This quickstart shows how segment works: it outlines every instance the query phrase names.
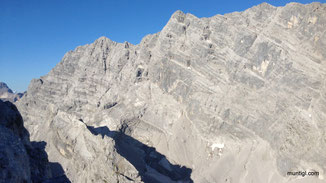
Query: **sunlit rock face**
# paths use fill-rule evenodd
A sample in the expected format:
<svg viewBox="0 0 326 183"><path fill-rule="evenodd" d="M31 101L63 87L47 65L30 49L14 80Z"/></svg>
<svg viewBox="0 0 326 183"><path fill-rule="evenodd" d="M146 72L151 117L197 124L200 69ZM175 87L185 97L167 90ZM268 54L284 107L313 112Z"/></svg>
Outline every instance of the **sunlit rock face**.
<svg viewBox="0 0 326 183"><path fill-rule="evenodd" d="M60 162L68 178L73 182L203 182L325 182L326 156L326 4L315 3L304 5L292 2L284 7L274 7L265 3L244 11L204 18L198 18L191 14L185 14L180 11L175 12L161 32L147 36L137 45L126 43L117 43L103 37L88 45L78 47L64 56L61 62L46 75L30 83L27 93L17 104L33 140L44 141L48 143L46 150L51 161ZM318 171L320 176L290 176L286 174L291 171Z"/></svg>

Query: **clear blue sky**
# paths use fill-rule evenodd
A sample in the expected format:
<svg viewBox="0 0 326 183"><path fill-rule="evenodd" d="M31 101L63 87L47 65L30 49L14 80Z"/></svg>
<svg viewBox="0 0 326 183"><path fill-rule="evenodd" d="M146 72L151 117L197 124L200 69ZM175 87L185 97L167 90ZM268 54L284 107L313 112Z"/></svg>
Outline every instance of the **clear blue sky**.
<svg viewBox="0 0 326 183"><path fill-rule="evenodd" d="M160 1L148 0L35 0L0 0L0 81L6 82L13 90L20 91L25 91L31 79L39 77L48 73L61 59L65 53L80 45L91 43L101 36L105 36L115 41L120 42L128 41L134 44L138 44L144 35L160 31L169 19L173 12L180 10L187 13L191 13L199 17L208 17L218 14L223 14L235 11L241 11L263 2L256 0L245 1L241 0L164 0ZM265 1L275 6L282 6L291 1L279 0ZM296 1L304 4L312 2L307 0ZM318 1L325 3L326 1Z"/></svg>

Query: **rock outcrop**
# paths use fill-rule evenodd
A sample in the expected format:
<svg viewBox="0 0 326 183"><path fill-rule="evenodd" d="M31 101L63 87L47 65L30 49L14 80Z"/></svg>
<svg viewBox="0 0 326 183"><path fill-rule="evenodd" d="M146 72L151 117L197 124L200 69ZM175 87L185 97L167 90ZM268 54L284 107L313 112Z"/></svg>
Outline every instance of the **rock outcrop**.
<svg viewBox="0 0 326 183"><path fill-rule="evenodd" d="M6 101L15 102L21 98L24 94L25 93L18 93L14 92L8 87L6 83L0 82L0 100Z"/></svg>
<svg viewBox="0 0 326 183"><path fill-rule="evenodd" d="M31 82L26 95L17 104L33 140L47 142L46 150L50 161L59 162L72 182L226 182L325 182L326 170L326 27L326 4L314 3L305 5L296 3L291 3L283 7L276 7L264 3L242 12L238 12L206 18L198 18L191 14L185 14L180 11L175 12L161 32L146 36L138 45L114 42L105 37L101 37L91 44L77 47L74 51L68 52L58 64L46 75ZM319 171L319 176L308 176L303 177L286 175L292 171Z"/></svg>
<svg viewBox="0 0 326 183"><path fill-rule="evenodd" d="M29 133L24 127L21 115L13 104L8 101L4 102L0 100L0 183L25 183L56 182L66 183L71 182L65 176L61 166L57 163L50 163L48 160L47 155L44 149L46 144L45 142L31 142L29 138Z"/></svg>

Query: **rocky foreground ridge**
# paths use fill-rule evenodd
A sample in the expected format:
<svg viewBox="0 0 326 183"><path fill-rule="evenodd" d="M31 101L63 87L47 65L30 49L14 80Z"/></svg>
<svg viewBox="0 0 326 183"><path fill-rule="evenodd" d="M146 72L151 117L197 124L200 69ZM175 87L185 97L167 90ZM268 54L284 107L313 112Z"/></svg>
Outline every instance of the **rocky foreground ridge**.
<svg viewBox="0 0 326 183"><path fill-rule="evenodd" d="M198 18L191 14L185 14L180 11L175 12L161 32L147 36L137 45L126 43L117 43L103 37L88 45L78 47L64 56L61 62L46 75L31 82L26 95L16 104L34 141L46 141L46 150L49 160L61 164L68 178L73 182L197 182L201 183L224 182L325 182L326 158L326 4L317 3L307 4L290 3L283 7L276 7L264 3L244 11L204 18ZM318 171L320 176L287 176L288 171Z"/></svg>
<svg viewBox="0 0 326 183"><path fill-rule="evenodd" d="M40 142L30 141L28 130L25 129L22 118L15 105L8 101L4 102L0 100L0 183L42 183L70 183L69 179L66 177L62 168L59 163L51 162L48 161L47 153L44 150L46 143L42 141Z"/></svg>

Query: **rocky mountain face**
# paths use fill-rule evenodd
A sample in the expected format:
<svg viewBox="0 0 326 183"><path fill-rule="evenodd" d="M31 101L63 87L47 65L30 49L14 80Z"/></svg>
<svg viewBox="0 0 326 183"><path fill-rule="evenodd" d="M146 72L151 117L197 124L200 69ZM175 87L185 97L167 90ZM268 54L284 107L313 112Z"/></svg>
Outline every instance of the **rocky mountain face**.
<svg viewBox="0 0 326 183"><path fill-rule="evenodd" d="M46 142L31 142L29 138L29 133L24 127L22 118L15 105L8 101L4 102L0 100L0 183L34 183L45 182L49 183L60 182L65 183L70 182L64 174L62 167L57 163L50 163L48 160L47 154L44 149Z"/></svg>
<svg viewBox="0 0 326 183"><path fill-rule="evenodd" d="M6 83L2 82L0 82L0 100L6 101L15 102L21 98L24 94L25 93L15 93L8 87Z"/></svg>
<svg viewBox="0 0 326 183"><path fill-rule="evenodd" d="M326 168L326 4L314 3L305 5L296 3L291 3L283 7L275 7L264 3L242 12L238 12L206 18L198 18L191 14L185 14L180 11L175 12L161 32L144 37L140 44L117 43L103 37L88 45L78 47L64 56L61 62L46 75L31 82L26 95L16 103L22 115L32 140L45 141L49 160L60 163L71 182L197 182L201 183L222 182L325 182ZM287 176L288 171L318 171L320 176Z"/></svg>

